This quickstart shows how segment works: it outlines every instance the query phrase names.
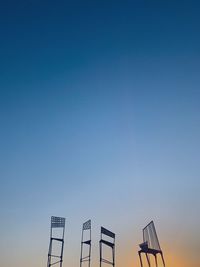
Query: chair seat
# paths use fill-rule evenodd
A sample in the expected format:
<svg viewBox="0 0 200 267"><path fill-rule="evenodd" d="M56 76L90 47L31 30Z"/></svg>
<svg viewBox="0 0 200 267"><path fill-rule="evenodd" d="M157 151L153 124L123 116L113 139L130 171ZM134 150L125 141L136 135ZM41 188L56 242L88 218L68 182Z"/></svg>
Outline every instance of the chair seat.
<svg viewBox="0 0 200 267"><path fill-rule="evenodd" d="M145 253L154 255L154 256L159 253L162 254L162 252L163 251L149 248L144 248L146 249L142 249L138 252L141 253Z"/></svg>
<svg viewBox="0 0 200 267"><path fill-rule="evenodd" d="M112 247L113 248L114 247L114 243L112 243L108 241L101 239L100 242L106 244L108 246Z"/></svg>

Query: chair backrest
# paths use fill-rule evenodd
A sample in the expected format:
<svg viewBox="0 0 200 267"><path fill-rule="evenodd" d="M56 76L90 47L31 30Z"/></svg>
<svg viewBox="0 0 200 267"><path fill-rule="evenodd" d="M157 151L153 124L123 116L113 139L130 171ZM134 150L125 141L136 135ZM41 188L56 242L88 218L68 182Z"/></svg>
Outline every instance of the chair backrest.
<svg viewBox="0 0 200 267"><path fill-rule="evenodd" d="M54 228L64 228L65 226L65 218L52 216L51 219L51 227Z"/></svg>
<svg viewBox="0 0 200 267"><path fill-rule="evenodd" d="M148 245L148 248L153 249L158 251L162 251L161 250L159 242L156 231L155 226L153 221L151 221L143 230L143 240L144 244L146 241Z"/></svg>
<svg viewBox="0 0 200 267"><path fill-rule="evenodd" d="M51 219L51 237L61 238L64 239L65 225L65 218L61 217L52 216Z"/></svg>

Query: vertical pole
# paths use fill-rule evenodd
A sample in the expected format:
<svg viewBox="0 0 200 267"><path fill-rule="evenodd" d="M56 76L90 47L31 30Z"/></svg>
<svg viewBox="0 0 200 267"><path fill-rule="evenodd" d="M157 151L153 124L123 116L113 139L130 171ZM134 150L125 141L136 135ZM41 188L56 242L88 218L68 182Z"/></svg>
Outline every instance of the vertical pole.
<svg viewBox="0 0 200 267"><path fill-rule="evenodd" d="M165 263L163 253L161 251L161 257L163 262L163 266L165 267Z"/></svg>
<svg viewBox="0 0 200 267"><path fill-rule="evenodd" d="M102 232L101 234L100 237L101 235L100 242L100 267L102 266L102 241L101 243L102 237Z"/></svg>
<svg viewBox="0 0 200 267"><path fill-rule="evenodd" d="M142 259L141 256L141 252L138 252L140 261L141 267L143 267Z"/></svg>
<svg viewBox="0 0 200 267"><path fill-rule="evenodd" d="M113 267L115 266L115 256L114 247L113 245L112 251L113 261L113 265L112 263Z"/></svg>
<svg viewBox="0 0 200 267"><path fill-rule="evenodd" d="M100 267L101 267L102 263L101 265L102 257L102 245L101 240L99 244L100 246Z"/></svg>
<svg viewBox="0 0 200 267"><path fill-rule="evenodd" d="M149 267L151 267L150 261L149 257L147 253L145 253L146 255L147 260L148 264Z"/></svg>
<svg viewBox="0 0 200 267"><path fill-rule="evenodd" d="M82 232L81 243L81 249L80 262L80 267L82 267L82 258L83 244L83 230L82 228Z"/></svg>
<svg viewBox="0 0 200 267"><path fill-rule="evenodd" d="M64 242L64 238L65 226L63 227L62 240L62 245L61 252L60 263L60 267L62 267L63 260L63 256Z"/></svg>
<svg viewBox="0 0 200 267"><path fill-rule="evenodd" d="M114 237L114 241L113 252L113 267L115 267L115 239Z"/></svg>
<svg viewBox="0 0 200 267"><path fill-rule="evenodd" d="M89 267L90 267L91 263L91 226L90 229L90 238L89 251L89 265L88 263Z"/></svg>
<svg viewBox="0 0 200 267"><path fill-rule="evenodd" d="M52 243L52 238L50 238L50 242L49 246L48 257L47 267L50 267L51 265L51 257Z"/></svg>
<svg viewBox="0 0 200 267"><path fill-rule="evenodd" d="M60 261L60 267L62 267L63 257L63 253L64 243L64 239L62 242L61 254Z"/></svg>
<svg viewBox="0 0 200 267"><path fill-rule="evenodd" d="M158 267L157 256L155 253L155 261L156 267Z"/></svg>
<svg viewBox="0 0 200 267"><path fill-rule="evenodd" d="M51 265L51 259L52 245L52 226L51 224L50 231L50 241L48 254L48 258L47 267L50 267Z"/></svg>

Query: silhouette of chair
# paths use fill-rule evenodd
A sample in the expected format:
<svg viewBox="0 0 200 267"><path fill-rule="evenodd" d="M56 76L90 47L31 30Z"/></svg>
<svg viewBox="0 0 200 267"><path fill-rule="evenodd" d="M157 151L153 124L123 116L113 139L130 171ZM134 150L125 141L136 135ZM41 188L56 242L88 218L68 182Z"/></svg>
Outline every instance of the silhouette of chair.
<svg viewBox="0 0 200 267"><path fill-rule="evenodd" d="M65 218L52 216L51 219L50 239L49 249L48 254L48 258L47 267L51 267L53 265L59 264L60 267L62 267L63 257L64 242L65 222Z"/></svg>
<svg viewBox="0 0 200 267"><path fill-rule="evenodd" d="M91 257L91 220L89 220L84 223L83 224L82 231L81 244L81 248L80 263L80 267L82 267L82 266L84 262L88 262L88 267L90 267ZM84 250L85 244L88 248L88 253L85 257L84 254ZM85 237L84 233L88 234ZM86 233L87 232L89 233Z"/></svg>
<svg viewBox="0 0 200 267"><path fill-rule="evenodd" d="M115 234L112 232L103 227L101 227L101 238L99 242L100 248L100 267L102 266L102 263L104 263L112 265L114 267L115 265ZM112 250L112 260L109 260L103 257L103 245L104 245L111 248ZM113 240L106 240L105 237L106 237Z"/></svg>
<svg viewBox="0 0 200 267"><path fill-rule="evenodd" d="M156 267L158 267L157 254L161 254L160 255L162 259L163 265L165 267L165 263L163 253L160 246L156 231L155 226L153 221L151 221L143 230L143 243L140 244L140 249L138 252L140 260L141 267L143 267L142 256L141 254L143 253L146 255L147 263L148 261L148 266L151 267L150 259L149 255L153 255L155 257L155 261Z"/></svg>

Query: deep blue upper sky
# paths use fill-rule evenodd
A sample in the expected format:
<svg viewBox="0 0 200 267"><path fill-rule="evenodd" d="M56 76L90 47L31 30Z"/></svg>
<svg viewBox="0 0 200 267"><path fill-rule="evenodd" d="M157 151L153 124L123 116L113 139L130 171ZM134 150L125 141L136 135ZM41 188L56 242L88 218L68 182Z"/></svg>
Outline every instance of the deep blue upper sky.
<svg viewBox="0 0 200 267"><path fill-rule="evenodd" d="M179 60L179 64L190 63L194 64L198 62L197 54L199 46L199 4L192 1L156 1L132 0L134 1L101 1L56 1L12 1L8 1L1 6L0 17L1 43L1 77L1 86L6 87L12 84L22 87L22 83L35 83L49 80L49 75L53 78L64 74L70 76L74 73L92 65L107 64L115 59L119 65L121 60L131 61L135 66L139 64L151 61L165 60L165 66L170 59Z"/></svg>
<svg viewBox="0 0 200 267"><path fill-rule="evenodd" d="M190 239L181 233L183 239L187 239L188 251L198 239L193 231L200 222L200 218L197 214L199 200L199 144L200 126L199 122L200 104L199 74L200 64L199 3L195 1L144 1L140 0L124 1L32 1L4 1L0 9L0 180L1 224L0 235L3 241L0 247L0 266L9 267L15 263L20 266L42 266L46 260L44 252L39 260L29 254L31 249L36 250L34 256L47 246L45 242L48 234L41 231L39 248L34 242L34 232L28 248L24 244L30 229L45 229L50 215L68 216L71 221L72 232L76 232L80 222L90 216L100 223L107 223L121 231L126 220L126 228L122 235L152 218L157 218L165 232L167 227L176 234L180 229L180 225L184 219L183 233L189 232ZM27 248L27 262L20 261L19 257ZM188 256L194 260L194 267L198 261L192 253ZM10 250L16 253L12 259L7 255ZM154 205L146 206L150 198ZM40 220L35 226L35 220L39 215ZM11 246L8 252L5 245ZM9 228L10 235L5 234ZM73 266L77 265L70 259ZM32 265L26 263L31 261Z"/></svg>

